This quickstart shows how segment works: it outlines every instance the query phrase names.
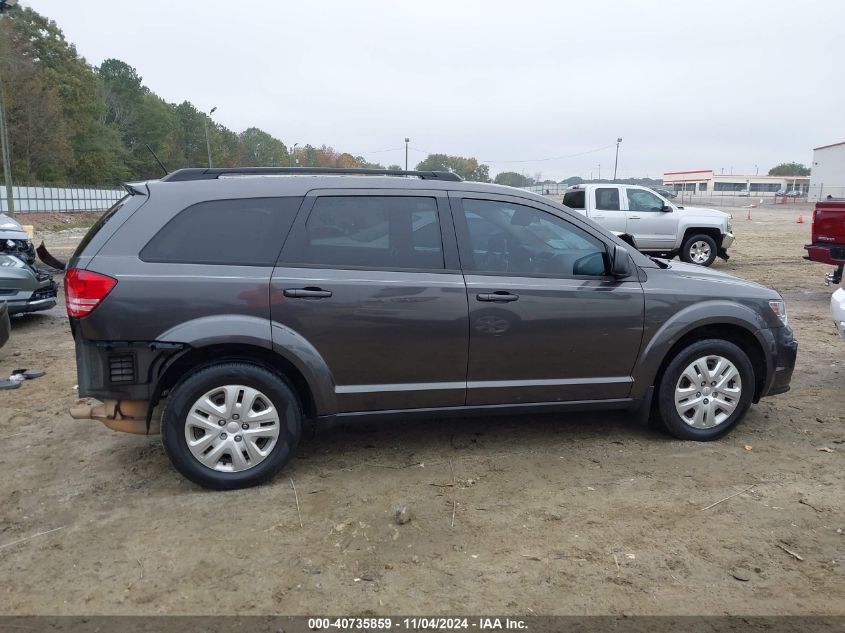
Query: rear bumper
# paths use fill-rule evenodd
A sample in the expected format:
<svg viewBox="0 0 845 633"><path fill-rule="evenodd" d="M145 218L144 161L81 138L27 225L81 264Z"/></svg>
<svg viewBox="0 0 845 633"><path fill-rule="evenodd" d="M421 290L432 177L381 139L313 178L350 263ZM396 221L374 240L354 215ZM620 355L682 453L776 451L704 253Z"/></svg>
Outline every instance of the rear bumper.
<svg viewBox="0 0 845 633"><path fill-rule="evenodd" d="M785 326L766 331L771 335L771 344L773 353L771 370L767 378L761 397L771 396L784 393L790 389L790 383L797 357L798 343L789 327Z"/></svg>
<svg viewBox="0 0 845 633"><path fill-rule="evenodd" d="M803 246L808 254L805 258L812 261L828 264L836 266L845 264L845 246L841 245L824 244L818 243L814 243Z"/></svg>

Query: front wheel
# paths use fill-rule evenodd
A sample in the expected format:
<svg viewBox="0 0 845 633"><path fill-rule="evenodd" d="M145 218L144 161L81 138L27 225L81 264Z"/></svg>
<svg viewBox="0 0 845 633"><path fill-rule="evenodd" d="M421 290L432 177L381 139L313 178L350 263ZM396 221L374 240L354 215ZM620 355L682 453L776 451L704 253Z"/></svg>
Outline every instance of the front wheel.
<svg viewBox="0 0 845 633"><path fill-rule="evenodd" d="M689 237L683 244L680 254L682 261L708 267L714 262L717 256L717 246L715 240L707 234L697 234Z"/></svg>
<svg viewBox="0 0 845 633"><path fill-rule="evenodd" d="M709 339L694 343L680 351L666 368L659 386L659 410L662 423L668 432L679 439L705 441L717 439L726 433L742 419L750 406L755 385L753 368L745 352L733 343L718 339Z"/></svg>
<svg viewBox="0 0 845 633"><path fill-rule="evenodd" d="M246 363L228 362L210 366L190 374L171 390L162 419L162 439L166 453L177 470L190 480L204 487L219 490L237 489L259 484L271 478L289 461L301 435L302 413L296 393L284 379L262 367Z"/></svg>

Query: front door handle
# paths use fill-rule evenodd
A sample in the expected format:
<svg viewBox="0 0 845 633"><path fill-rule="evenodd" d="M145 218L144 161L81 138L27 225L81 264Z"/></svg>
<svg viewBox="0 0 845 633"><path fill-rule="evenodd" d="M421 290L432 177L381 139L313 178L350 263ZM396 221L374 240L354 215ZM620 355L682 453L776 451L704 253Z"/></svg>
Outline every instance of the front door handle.
<svg viewBox="0 0 845 633"><path fill-rule="evenodd" d="M637 220L642 218L639 216L628 216L628 219Z"/></svg>
<svg viewBox="0 0 845 633"><path fill-rule="evenodd" d="M511 302L519 300L519 295L512 294L505 291L497 291L493 293L483 293L477 294L477 300L485 302Z"/></svg>
<svg viewBox="0 0 845 633"><path fill-rule="evenodd" d="M316 287L304 287L306 288L284 289L283 292L283 296L291 298L327 298L332 296L332 292Z"/></svg>

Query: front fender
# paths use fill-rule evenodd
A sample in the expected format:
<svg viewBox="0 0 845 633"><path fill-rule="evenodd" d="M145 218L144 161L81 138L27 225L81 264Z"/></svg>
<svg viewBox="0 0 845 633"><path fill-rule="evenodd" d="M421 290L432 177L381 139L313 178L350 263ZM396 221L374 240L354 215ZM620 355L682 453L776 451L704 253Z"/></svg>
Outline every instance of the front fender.
<svg viewBox="0 0 845 633"><path fill-rule="evenodd" d="M666 319L648 340L644 340L639 357L632 373L634 380L631 397L637 398L642 397L650 386L654 385L660 367L672 347L685 336L691 332L704 326L729 325L740 327L753 336L763 350L767 365L765 375L770 376L773 369L770 350L774 344L767 324L759 313L747 306L738 303L722 300L710 300L688 306Z"/></svg>

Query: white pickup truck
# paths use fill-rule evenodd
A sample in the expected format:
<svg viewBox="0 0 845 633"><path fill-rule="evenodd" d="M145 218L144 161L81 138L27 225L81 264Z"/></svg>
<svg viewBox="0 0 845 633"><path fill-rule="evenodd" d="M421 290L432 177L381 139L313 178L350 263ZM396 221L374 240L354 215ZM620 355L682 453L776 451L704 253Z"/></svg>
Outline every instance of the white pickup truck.
<svg viewBox="0 0 845 633"><path fill-rule="evenodd" d="M677 206L651 189L634 185L601 184L597 185L577 185L566 191L563 200L563 204L585 215L617 234L632 236L637 249L642 252L671 258L679 255L683 261L709 267L717 256L728 259L727 250L734 241L730 214L712 209Z"/></svg>

